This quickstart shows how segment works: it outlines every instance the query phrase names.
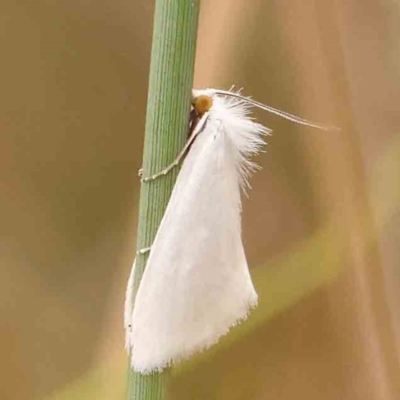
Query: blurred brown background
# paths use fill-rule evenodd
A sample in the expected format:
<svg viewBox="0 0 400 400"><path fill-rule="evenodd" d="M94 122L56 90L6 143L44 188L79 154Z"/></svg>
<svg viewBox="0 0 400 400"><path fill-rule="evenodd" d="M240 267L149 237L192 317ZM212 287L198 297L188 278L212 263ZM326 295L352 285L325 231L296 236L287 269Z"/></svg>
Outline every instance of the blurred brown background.
<svg viewBox="0 0 400 400"><path fill-rule="evenodd" d="M244 93L273 106L313 120L339 124L343 131L327 133L297 126L257 111L259 120L275 130L265 153L257 159L264 169L253 178L251 198L244 201L243 234L249 261L261 303L250 319L221 341L218 346L173 370L170 399L263 399L394 400L400 398L399 336L400 242L400 53L400 5L392 0L337 0L333 1L259 0L202 0L195 80L197 87L229 88L233 84L245 87ZM1 400L124 399L127 362L123 347L122 310L125 285L134 255L139 180L136 175L141 161L154 2L145 0L1 0L0 13L1 72L0 77L0 184L1 384Z"/></svg>

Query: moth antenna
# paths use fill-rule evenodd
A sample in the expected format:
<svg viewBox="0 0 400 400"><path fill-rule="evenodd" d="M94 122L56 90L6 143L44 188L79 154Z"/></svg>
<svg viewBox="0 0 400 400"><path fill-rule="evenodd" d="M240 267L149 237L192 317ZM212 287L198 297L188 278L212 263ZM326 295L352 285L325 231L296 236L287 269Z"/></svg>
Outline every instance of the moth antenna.
<svg viewBox="0 0 400 400"><path fill-rule="evenodd" d="M239 93L229 91L219 90L213 90L213 94L228 96L240 99L249 103L256 107L273 114L293 122L302 125L308 126L322 130L326 131L341 130L337 127L314 122L308 120L269 106L254 100L248 97L243 96Z"/></svg>

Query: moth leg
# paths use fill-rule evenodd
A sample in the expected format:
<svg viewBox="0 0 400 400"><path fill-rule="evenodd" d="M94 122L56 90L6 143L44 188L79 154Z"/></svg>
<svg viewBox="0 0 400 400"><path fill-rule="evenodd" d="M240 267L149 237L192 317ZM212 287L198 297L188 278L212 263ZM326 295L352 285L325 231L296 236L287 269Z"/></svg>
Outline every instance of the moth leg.
<svg viewBox="0 0 400 400"><path fill-rule="evenodd" d="M156 179L167 174L174 168L179 164L196 138L203 129L207 120L209 112L205 112L201 117L199 121L196 125L193 131L185 145L173 162L168 166L159 172L155 174L148 177L143 177L143 169L139 170L139 176L141 176L141 182L148 182Z"/></svg>
<svg viewBox="0 0 400 400"><path fill-rule="evenodd" d="M137 255L142 255L148 253L146 252L150 252L151 248L151 245L150 247L146 247L141 249L136 252Z"/></svg>

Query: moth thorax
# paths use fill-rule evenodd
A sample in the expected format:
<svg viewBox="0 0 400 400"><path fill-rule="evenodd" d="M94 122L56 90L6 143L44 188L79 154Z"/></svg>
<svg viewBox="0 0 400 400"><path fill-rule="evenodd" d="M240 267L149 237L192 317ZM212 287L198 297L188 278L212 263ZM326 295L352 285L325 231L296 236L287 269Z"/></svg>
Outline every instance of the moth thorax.
<svg viewBox="0 0 400 400"><path fill-rule="evenodd" d="M201 95L193 99L193 106L200 116L201 115L202 115L208 111L209 111L213 104L213 100L212 97L205 95Z"/></svg>

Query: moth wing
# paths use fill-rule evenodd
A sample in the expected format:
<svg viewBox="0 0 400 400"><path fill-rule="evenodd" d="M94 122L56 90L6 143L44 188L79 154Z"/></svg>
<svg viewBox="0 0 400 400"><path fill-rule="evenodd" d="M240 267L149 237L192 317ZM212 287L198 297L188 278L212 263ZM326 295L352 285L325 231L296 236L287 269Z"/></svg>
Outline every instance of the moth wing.
<svg viewBox="0 0 400 400"><path fill-rule="evenodd" d="M164 216L156 235L144 273L135 300L132 318L132 368L138 372L149 373L163 368L213 344L233 326L248 315L249 309L257 304L257 295L251 280L241 238L241 205L237 149L221 121L214 121L206 126L193 145L183 164Z"/></svg>
<svg viewBox="0 0 400 400"><path fill-rule="evenodd" d="M127 285L125 297L124 310L124 318L125 340L125 348L128 352L132 346L131 339L132 314L133 310L134 292L134 282L136 266L136 258L133 263Z"/></svg>

